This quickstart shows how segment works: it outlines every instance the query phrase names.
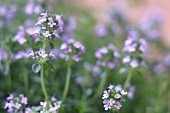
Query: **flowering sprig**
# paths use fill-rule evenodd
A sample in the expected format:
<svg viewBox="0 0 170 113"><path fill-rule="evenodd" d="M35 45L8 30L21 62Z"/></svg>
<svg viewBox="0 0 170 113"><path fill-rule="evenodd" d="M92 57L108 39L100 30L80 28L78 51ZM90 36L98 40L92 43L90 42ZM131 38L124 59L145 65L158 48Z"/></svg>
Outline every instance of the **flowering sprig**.
<svg viewBox="0 0 170 113"><path fill-rule="evenodd" d="M50 104L48 108L48 103L46 101L42 102L41 101L39 106L35 106L26 108L26 113L59 113L57 112L58 110L61 106L61 101L57 101L57 99L53 97L50 102Z"/></svg>
<svg viewBox="0 0 170 113"><path fill-rule="evenodd" d="M63 53L63 57L62 58L67 61L69 61L71 59L77 62L81 61L82 60L81 53L82 55L85 51L85 48L83 44L82 45L79 41L75 41L74 39L68 39L70 40L64 43L60 46L60 51L61 49Z"/></svg>
<svg viewBox="0 0 170 113"><path fill-rule="evenodd" d="M55 15L57 14L52 15L47 13L47 11L43 12L45 13L41 13L40 17L38 18L38 22L35 24L38 26L36 30L35 29L35 34L38 34L39 36L44 38L44 37L50 40L54 40L61 37L59 35L62 31L63 33L63 29L64 23L62 19L61 20L61 15Z"/></svg>
<svg viewBox="0 0 170 113"><path fill-rule="evenodd" d="M8 98L7 96L7 101L5 103L4 109L9 109L7 111L9 112L7 113L12 113L23 112L24 110L25 105L29 104L28 103L28 101L27 97L26 97L22 94L21 94L17 97L16 97L12 94L10 94Z"/></svg>
<svg viewBox="0 0 170 113"><path fill-rule="evenodd" d="M107 112L107 110L111 110L113 106L115 109L120 109L122 106L121 102L122 102L124 101L123 96L128 95L126 94L128 93L123 90L122 89L120 85L115 86L110 84L110 86L109 86L107 91L106 89L103 93L103 98L102 96L104 107L104 108Z"/></svg>
<svg viewBox="0 0 170 113"><path fill-rule="evenodd" d="M55 40L53 39L59 38L59 33L63 32L63 27L64 23L60 15L53 14L53 15L47 13L47 11L43 12L45 13L41 13L39 19L38 17L38 22L35 24L38 26L36 30L35 29L35 34L41 39L35 43L38 45L42 44L42 50L36 51L37 52L31 51L32 52L28 55L30 56L34 59L37 59L38 61L39 62L32 65L32 69L34 73L38 73L40 70L41 82L42 90L46 101L47 103L47 107L50 108L50 103L48 95L45 87L44 78L44 65L45 63L50 65L51 68L53 68L53 65L47 61L51 60L49 59L54 59L56 58L54 54L52 52L48 53L46 53L46 45L48 42L53 50L54 46L53 43L50 42L50 40Z"/></svg>
<svg viewBox="0 0 170 113"><path fill-rule="evenodd" d="M125 42L123 50L122 50L125 54L125 56L122 61L123 63L129 65L134 68L138 67L143 60L142 55L144 55L147 51L147 43L144 38L128 38Z"/></svg>
<svg viewBox="0 0 170 113"><path fill-rule="evenodd" d="M109 44L108 46L100 48L95 52L95 56L98 60L96 63L97 65L103 67L107 67L111 69L116 68L114 67L118 64L117 63L115 59L119 58L120 56L116 48L113 44Z"/></svg>
<svg viewBox="0 0 170 113"><path fill-rule="evenodd" d="M43 50L41 49L38 51L33 52L35 51L31 51L31 53L29 53L29 56L33 58L32 59L38 60L39 63L44 63L49 60L54 59L56 59L56 57L53 53L52 51L49 53L47 53Z"/></svg>

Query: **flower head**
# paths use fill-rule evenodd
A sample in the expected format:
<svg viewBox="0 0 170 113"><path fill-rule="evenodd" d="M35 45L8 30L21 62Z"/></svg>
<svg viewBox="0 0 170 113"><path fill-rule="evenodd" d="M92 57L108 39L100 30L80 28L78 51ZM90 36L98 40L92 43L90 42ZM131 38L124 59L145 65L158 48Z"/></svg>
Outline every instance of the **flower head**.
<svg viewBox="0 0 170 113"><path fill-rule="evenodd" d="M110 84L110 86L109 86L107 91L106 89L103 93L103 97L101 98L105 100L103 100L104 108L106 111L111 109L113 107L117 109L120 109L122 106L121 102L123 101L123 96L128 94L127 93L126 91L125 93L124 89L123 91L120 85L115 86Z"/></svg>
<svg viewBox="0 0 170 113"><path fill-rule="evenodd" d="M40 27L38 29L36 32L36 34L40 35L40 37L43 36L48 39L53 40L57 39L55 38L60 38L59 34L64 31L63 30L64 23L61 17L61 15L52 14L54 15L48 14L48 12L46 11L42 13L41 13L39 18L38 16L38 22L35 24Z"/></svg>

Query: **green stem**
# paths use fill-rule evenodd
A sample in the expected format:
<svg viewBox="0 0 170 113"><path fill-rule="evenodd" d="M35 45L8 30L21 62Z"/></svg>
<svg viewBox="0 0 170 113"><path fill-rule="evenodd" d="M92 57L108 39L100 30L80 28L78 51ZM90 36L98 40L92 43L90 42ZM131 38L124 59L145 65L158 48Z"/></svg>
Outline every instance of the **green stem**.
<svg viewBox="0 0 170 113"><path fill-rule="evenodd" d="M123 89L125 90L130 82L132 75L132 69L129 69L129 71L126 79L124 84Z"/></svg>
<svg viewBox="0 0 170 113"><path fill-rule="evenodd" d="M28 73L26 72L24 76L24 83L26 91L26 94L28 92L28 88L29 84L28 79Z"/></svg>
<svg viewBox="0 0 170 113"><path fill-rule="evenodd" d="M44 79L44 75L43 71L44 73L43 68L44 67L42 63L40 72L41 76L41 83L42 89L46 100L48 104L49 107L49 100L47 92L45 86ZM44 52L45 51L46 45L46 40L44 40L43 47Z"/></svg>
<svg viewBox="0 0 170 113"><path fill-rule="evenodd" d="M41 66L41 73L40 71L41 75L41 84L44 95L46 100L49 106L49 100L47 92L45 86L44 80L43 67L43 63Z"/></svg>
<svg viewBox="0 0 170 113"><path fill-rule="evenodd" d="M105 83L107 79L107 73L105 74L104 72L104 75L101 81L100 82L99 87L98 87L96 92L89 102L92 103L101 95L104 88Z"/></svg>
<svg viewBox="0 0 170 113"><path fill-rule="evenodd" d="M11 75L10 72L7 76L7 81L9 89L11 89L12 83L11 79Z"/></svg>
<svg viewBox="0 0 170 113"><path fill-rule="evenodd" d="M69 87L71 75L71 71L70 64L68 64L67 71L67 75L66 79L65 86L63 94L62 101L64 102L65 99L67 95Z"/></svg>

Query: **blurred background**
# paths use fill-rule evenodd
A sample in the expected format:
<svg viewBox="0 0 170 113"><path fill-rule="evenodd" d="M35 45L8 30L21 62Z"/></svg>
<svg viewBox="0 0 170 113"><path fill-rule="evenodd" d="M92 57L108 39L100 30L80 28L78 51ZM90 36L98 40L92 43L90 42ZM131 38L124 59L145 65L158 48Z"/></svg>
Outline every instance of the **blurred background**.
<svg viewBox="0 0 170 113"><path fill-rule="evenodd" d="M35 24L39 16L43 11L48 10L49 13L62 15L62 19L64 20L64 30L61 36L61 40L54 41L53 43L55 47L52 51L57 55L57 59L52 62L54 66L54 71L50 71L50 67L46 67L45 74L45 82L48 93L50 96L54 96L59 100L61 100L66 76L67 63L58 54L60 47L64 40L71 38L81 42L85 47L85 54L82 55L83 59L81 62L74 62L71 66L72 72L71 83L67 99L63 106L64 111L61 113L109 113L103 109L102 96L102 92L99 96L97 100L92 103L88 102L94 95L102 78L105 68L96 64L98 60L95 56L95 52L101 47L105 47L111 43L115 46L117 51L120 55L120 58L116 59L116 66L112 69L107 69L108 79L104 85L105 89L106 89L109 84L119 85L119 84L123 85L127 76L129 67L123 64L122 60L125 55L122 51L126 39L130 37L144 38L148 44L148 49L146 54L140 56L146 62L134 70L132 79L129 85L128 91L130 95L126 99L119 113L170 113L170 31L170 13L169 0L0 0L0 113L7 113L4 109L4 103L10 92L16 95L22 93L29 98L28 106L36 106L44 99L40 84L40 75L33 73L31 69L32 65L35 61L27 57L31 48L37 51L40 47L35 46L35 42L39 40L39 38L34 36ZM49 45L46 49L50 50Z"/></svg>
<svg viewBox="0 0 170 113"><path fill-rule="evenodd" d="M142 17L147 13L154 10L159 11L161 14L160 18L162 19L162 25L161 32L163 36L163 38L162 39L167 46L170 46L170 31L169 33L170 20L169 22L170 14L169 15L170 8L168 4L170 3L170 1L168 0L80 0L72 0L75 2L71 2L72 4L73 5L77 7L82 7L88 10L91 10L89 11L94 17L99 22L106 22L108 21L110 9L116 5L118 7L123 7L127 10L124 10L127 14L128 17L132 23L136 24L140 23Z"/></svg>

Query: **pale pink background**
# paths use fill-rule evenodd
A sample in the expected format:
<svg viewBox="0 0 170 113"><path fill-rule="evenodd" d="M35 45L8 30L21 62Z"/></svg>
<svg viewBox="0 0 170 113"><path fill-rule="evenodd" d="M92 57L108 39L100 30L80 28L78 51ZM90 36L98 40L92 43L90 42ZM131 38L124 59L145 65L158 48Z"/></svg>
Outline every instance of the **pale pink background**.
<svg viewBox="0 0 170 113"><path fill-rule="evenodd" d="M99 22L103 22L107 21L109 7L110 7L114 4L120 4L124 6L128 9L128 15L133 23L139 23L140 20L142 16L146 14L149 10L156 9L158 9L163 13L164 21L162 29L162 34L164 38L162 39L168 47L169 45L170 47L170 0L143 0L140 4L134 5L130 5L128 1L127 3L128 0L74 0L74 4L76 1L76 5L78 3L79 6L89 8L93 16L98 19Z"/></svg>

